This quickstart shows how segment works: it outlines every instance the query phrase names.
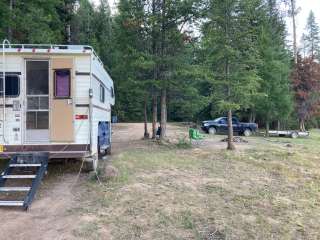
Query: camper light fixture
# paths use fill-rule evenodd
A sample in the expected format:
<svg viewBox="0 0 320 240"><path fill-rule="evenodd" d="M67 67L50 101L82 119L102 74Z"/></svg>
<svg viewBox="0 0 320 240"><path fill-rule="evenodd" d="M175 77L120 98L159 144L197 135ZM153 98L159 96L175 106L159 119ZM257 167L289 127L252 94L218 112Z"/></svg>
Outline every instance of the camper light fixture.
<svg viewBox="0 0 320 240"><path fill-rule="evenodd" d="M88 115L77 115L79 114L75 115L75 119L78 120L87 120L88 119Z"/></svg>

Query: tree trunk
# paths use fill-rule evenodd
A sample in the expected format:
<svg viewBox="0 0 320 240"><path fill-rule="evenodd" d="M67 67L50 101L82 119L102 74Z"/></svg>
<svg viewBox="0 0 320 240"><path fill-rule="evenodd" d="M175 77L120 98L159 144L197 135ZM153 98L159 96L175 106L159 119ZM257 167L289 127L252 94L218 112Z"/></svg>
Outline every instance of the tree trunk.
<svg viewBox="0 0 320 240"><path fill-rule="evenodd" d="M277 122L277 128L279 132L281 129L281 123L279 119Z"/></svg>
<svg viewBox="0 0 320 240"><path fill-rule="evenodd" d="M152 138L154 139L156 138L157 126L157 95L155 94L153 94L153 98L152 115Z"/></svg>
<svg viewBox="0 0 320 240"><path fill-rule="evenodd" d="M304 133L305 129L305 120L304 119L300 119L299 123L300 127L300 131L303 131Z"/></svg>
<svg viewBox="0 0 320 240"><path fill-rule="evenodd" d="M8 28L8 37L9 41L12 41L12 30L13 14L13 1L15 0L10 0L9 5L10 16L10 20Z"/></svg>
<svg viewBox="0 0 320 240"><path fill-rule="evenodd" d="M266 124L265 122L266 126L265 135L267 137L269 137L270 124L268 119L267 121L266 119Z"/></svg>
<svg viewBox="0 0 320 240"><path fill-rule="evenodd" d="M144 138L147 139L149 138L148 126L148 122L147 109L147 96L145 96L144 109Z"/></svg>
<svg viewBox="0 0 320 240"><path fill-rule="evenodd" d="M255 121L256 115L254 111L252 109L250 112L250 117L249 121L250 123L254 123Z"/></svg>
<svg viewBox="0 0 320 240"><path fill-rule="evenodd" d="M297 59L298 55L297 50L297 42L296 25L296 18L295 20L296 12L296 7L295 0L291 0L291 12L293 27L293 44L294 58L294 62L297 63Z"/></svg>
<svg viewBox="0 0 320 240"><path fill-rule="evenodd" d="M166 15L166 0L162 0L162 4L161 9L162 9L161 16L161 53L160 51L161 63L160 69L161 80L163 81L162 85L161 94L161 123L160 121L161 130L160 139L162 140L166 137L166 133L167 113L167 105L166 101L167 95L167 91L166 86L167 86L166 82L166 78L164 74L165 70L165 64L164 60L165 54L166 45L165 47L166 31L166 26L165 28L166 19L165 21Z"/></svg>
<svg viewBox="0 0 320 240"><path fill-rule="evenodd" d="M157 96L156 91L154 86L153 85L152 96L152 139L156 139L157 127L157 123L158 119L157 118L158 114L157 101ZM153 56L157 56L157 51L156 42L157 44L155 33L155 23L153 20L152 25L152 30L151 34L152 40L152 52ZM155 83L158 79L158 64L156 61L153 70L153 80ZM154 17L156 12L155 0L152 0L152 17Z"/></svg>
<svg viewBox="0 0 320 240"><path fill-rule="evenodd" d="M228 144L227 149L230 150L235 150L235 146L233 142L233 134L232 117L232 110L229 110L228 113Z"/></svg>
<svg viewBox="0 0 320 240"><path fill-rule="evenodd" d="M161 130L160 139L164 139L166 135L166 131L167 117L167 113L166 96L166 90L165 88L161 90L161 123L160 121Z"/></svg>

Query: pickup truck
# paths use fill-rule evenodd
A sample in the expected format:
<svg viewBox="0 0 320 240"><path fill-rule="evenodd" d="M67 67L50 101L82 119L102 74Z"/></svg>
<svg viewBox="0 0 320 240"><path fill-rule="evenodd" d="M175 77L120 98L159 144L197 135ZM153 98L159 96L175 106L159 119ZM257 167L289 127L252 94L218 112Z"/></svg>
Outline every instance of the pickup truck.
<svg viewBox="0 0 320 240"><path fill-rule="evenodd" d="M202 123L202 130L209 134L223 133L227 133L228 129L228 121L227 117L221 117L214 120L210 120L204 121ZM233 117L232 120L233 130L234 132L239 134L240 135L249 136L256 132L258 128L258 125L254 123L243 123L239 121L236 117Z"/></svg>

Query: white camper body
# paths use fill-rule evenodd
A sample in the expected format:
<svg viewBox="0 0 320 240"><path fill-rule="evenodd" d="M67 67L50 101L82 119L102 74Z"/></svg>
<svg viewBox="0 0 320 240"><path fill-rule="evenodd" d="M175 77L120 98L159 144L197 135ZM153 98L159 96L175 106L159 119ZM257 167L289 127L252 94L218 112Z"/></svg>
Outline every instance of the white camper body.
<svg viewBox="0 0 320 240"><path fill-rule="evenodd" d="M115 102L113 81L108 74L99 58L90 46L58 45L17 45L3 44L0 59L0 157L8 157L18 152L50 152L50 158L77 158L90 157L97 158L99 152L111 150L111 107Z"/></svg>

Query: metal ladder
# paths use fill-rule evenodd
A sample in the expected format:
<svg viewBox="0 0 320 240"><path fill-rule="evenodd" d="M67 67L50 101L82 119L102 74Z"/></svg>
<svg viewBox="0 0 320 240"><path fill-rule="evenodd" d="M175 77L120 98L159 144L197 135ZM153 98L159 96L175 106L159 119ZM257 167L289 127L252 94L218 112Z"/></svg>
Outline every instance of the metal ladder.
<svg viewBox="0 0 320 240"><path fill-rule="evenodd" d="M0 121L2 121L2 143L4 144L6 143L5 134L5 130L6 112L6 103L5 92L5 88L6 80L5 82L6 74L6 65L5 52L5 48L7 44L10 48L11 46L10 42L6 39L4 39L2 43L2 63L1 61L2 69L2 91L0 91L0 95L2 98L3 99L2 104L2 118Z"/></svg>
<svg viewBox="0 0 320 240"><path fill-rule="evenodd" d="M4 200L0 200L0 207L23 207L26 211L31 204L38 189L43 178L47 171L49 155L49 153L43 152L38 153L24 153L18 154L11 158L7 166L3 172L0 176L0 193L1 199L4 197L17 197L13 194L24 193L23 199L16 200ZM18 184L13 184L15 180L17 182L22 180L26 181L28 179L32 179L31 185L27 186L15 186ZM12 183L6 186L9 181ZM25 174L31 172L33 174Z"/></svg>

